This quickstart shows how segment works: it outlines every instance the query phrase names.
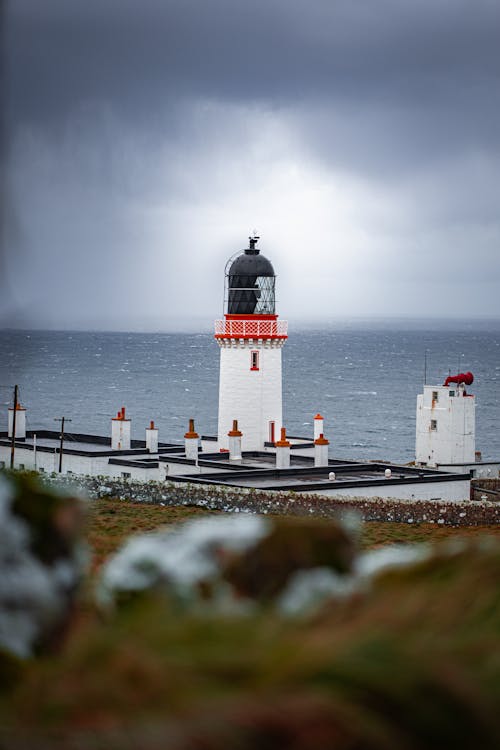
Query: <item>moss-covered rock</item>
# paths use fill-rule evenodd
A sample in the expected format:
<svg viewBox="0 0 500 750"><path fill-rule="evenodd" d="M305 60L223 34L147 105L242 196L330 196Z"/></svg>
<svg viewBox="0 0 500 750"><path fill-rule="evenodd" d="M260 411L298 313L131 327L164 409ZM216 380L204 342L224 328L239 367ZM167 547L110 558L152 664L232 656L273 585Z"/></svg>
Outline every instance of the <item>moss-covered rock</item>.
<svg viewBox="0 0 500 750"><path fill-rule="evenodd" d="M68 621L77 588L82 578L85 557L81 543L82 525L82 506L76 498L56 493L39 482L34 475L3 472L0 477L0 649L8 654L23 658L56 646Z"/></svg>
<svg viewBox="0 0 500 750"><path fill-rule="evenodd" d="M103 571L101 591L103 600L126 601L139 592L161 590L173 600L189 605L206 600L225 606L229 603L235 604L243 598L263 602L271 602L282 592L297 571L323 568L342 574L350 571L355 552L355 543L343 526L337 522L305 519L267 518L260 516L235 514L195 519L168 531L134 537L110 561Z"/></svg>

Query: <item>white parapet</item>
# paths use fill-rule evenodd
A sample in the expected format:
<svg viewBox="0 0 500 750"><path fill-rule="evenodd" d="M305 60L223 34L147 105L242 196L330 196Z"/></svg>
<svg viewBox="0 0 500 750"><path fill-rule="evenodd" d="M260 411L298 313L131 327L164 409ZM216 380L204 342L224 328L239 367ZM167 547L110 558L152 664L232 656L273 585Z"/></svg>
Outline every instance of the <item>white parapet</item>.
<svg viewBox="0 0 500 750"><path fill-rule="evenodd" d="M286 437L286 430L283 426L281 429L281 436L280 440L276 442L276 469L285 469L290 467L290 443Z"/></svg>
<svg viewBox="0 0 500 750"><path fill-rule="evenodd" d="M26 439L26 409L18 404L15 412L16 416L15 435L16 439ZM8 437L12 439L14 424L14 408L10 407L8 410Z"/></svg>
<svg viewBox="0 0 500 750"><path fill-rule="evenodd" d="M432 466L447 464L474 463L475 457L475 396L467 394L463 385L450 384L449 386L439 386L425 385L423 394L417 395L416 430L416 445L415 460L417 464Z"/></svg>
<svg viewBox="0 0 500 750"><path fill-rule="evenodd" d="M185 454L186 458L196 461L198 460L199 441L199 436L195 429L194 423L194 419L191 418L189 421L189 426L188 431L184 434L185 442Z"/></svg>
<svg viewBox="0 0 500 750"><path fill-rule="evenodd" d="M158 439L159 433L158 428L155 428L154 421L150 421L150 426L146 430L146 439L145 437L146 445L146 449L151 453L158 453Z"/></svg>
<svg viewBox="0 0 500 750"><path fill-rule="evenodd" d="M233 420L233 425L232 430L228 431L229 449L229 457L230 461L241 461L242 459L241 447L242 443L242 432L238 428L238 420Z"/></svg>
<svg viewBox="0 0 500 750"><path fill-rule="evenodd" d="M111 446L112 450L130 450L131 442L131 420L126 418L125 411L125 407L122 407L115 418L112 418L111 423Z"/></svg>
<svg viewBox="0 0 500 750"><path fill-rule="evenodd" d="M320 435L324 434L324 419L321 414L317 413L314 418L314 440L316 441Z"/></svg>
<svg viewBox="0 0 500 750"><path fill-rule="evenodd" d="M322 432L315 441L314 446L314 463L316 467L321 467L328 466L328 459L329 441L325 439Z"/></svg>

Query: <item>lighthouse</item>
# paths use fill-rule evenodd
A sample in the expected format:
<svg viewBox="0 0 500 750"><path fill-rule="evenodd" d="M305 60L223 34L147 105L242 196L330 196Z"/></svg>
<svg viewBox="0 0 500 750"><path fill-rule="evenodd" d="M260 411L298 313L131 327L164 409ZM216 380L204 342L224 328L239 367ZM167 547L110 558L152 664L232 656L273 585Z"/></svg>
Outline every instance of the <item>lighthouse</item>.
<svg viewBox="0 0 500 750"><path fill-rule="evenodd" d="M218 416L218 446L220 450L229 450L228 432L236 419L242 434L242 450L263 450L266 442L275 443L282 429L282 349L287 337L287 321L279 320L276 312L275 289L276 276L271 262L261 254L257 245L259 237L251 236L248 247L228 260L225 270L224 318L215 321L215 338L220 348L219 407Z"/></svg>

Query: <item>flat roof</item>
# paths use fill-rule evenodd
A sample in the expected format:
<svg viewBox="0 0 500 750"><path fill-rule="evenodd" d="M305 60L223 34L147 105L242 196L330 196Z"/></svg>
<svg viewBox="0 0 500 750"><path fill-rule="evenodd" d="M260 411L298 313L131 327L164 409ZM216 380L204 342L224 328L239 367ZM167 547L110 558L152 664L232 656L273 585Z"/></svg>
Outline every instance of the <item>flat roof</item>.
<svg viewBox="0 0 500 750"><path fill-rule="evenodd" d="M65 454L93 457L105 457L150 455L146 447L145 441L132 439L130 450L115 450L111 448L111 438L97 435L92 435L81 433L67 433L64 437L64 444L63 449ZM58 452L60 444L60 431L38 430L40 431L27 431L25 440L16 438L15 444L16 448L25 448L29 450L34 450L36 437L36 450L42 452ZM158 453L185 451L184 447L178 444L164 443L159 443ZM0 445L11 446L11 441L7 432L0 432Z"/></svg>
<svg viewBox="0 0 500 750"><path fill-rule="evenodd" d="M161 463L177 463L179 468L169 474L169 480L247 488L295 491L323 491L328 488L343 489L372 486L383 487L388 485L459 481L470 480L470 472L446 472L421 466L392 464L388 462L361 462L342 459L330 459L326 467L315 467L313 456L291 455L290 468L277 470L275 453L270 451L243 451L241 461L230 461L228 452L199 452L197 460L186 458L183 444L160 443L158 454L151 454L146 449L144 441L132 440L130 450L111 450L111 438L94 435L71 433L64 445L64 453L73 455L108 458L109 464L148 469L157 469ZM59 431L36 431L37 450L53 452L59 448ZM34 449L34 432L29 431L25 441L16 440L16 448ZM197 465L209 470L199 474L185 474L182 465ZM0 445L10 446L10 441L6 432L0 434ZM393 475L389 478L384 475L388 468ZM331 472L335 472L335 480L328 479Z"/></svg>
<svg viewBox="0 0 500 750"><path fill-rule="evenodd" d="M471 473L444 473L438 470L424 469L384 463L345 463L339 461L330 463L327 467L319 467L278 469L274 468L264 469L245 470L234 473L222 473L216 472L193 476L179 476L175 478L180 481L248 488L295 491L321 491L328 488L347 489L355 487L384 486L399 484L413 484L469 480ZM333 470L336 476L335 480L329 479L329 475ZM385 474L388 468L393 473L389 479Z"/></svg>

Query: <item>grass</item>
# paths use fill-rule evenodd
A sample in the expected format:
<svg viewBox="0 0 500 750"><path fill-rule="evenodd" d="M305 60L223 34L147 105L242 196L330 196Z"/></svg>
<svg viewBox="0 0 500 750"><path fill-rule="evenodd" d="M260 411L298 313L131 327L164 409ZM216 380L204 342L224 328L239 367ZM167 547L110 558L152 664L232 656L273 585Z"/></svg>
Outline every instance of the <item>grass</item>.
<svg viewBox="0 0 500 750"><path fill-rule="evenodd" d="M469 526L455 527L426 523L416 524L385 522L367 522L363 524L362 543L363 548L371 548L389 544L406 543L436 542L453 537L465 537L471 539L479 537L486 534L500 537L500 526L496 525L482 526Z"/></svg>
<svg viewBox="0 0 500 750"><path fill-rule="evenodd" d="M168 525L216 512L193 506L165 506L130 502L106 498L90 502L87 537L92 553L92 567L94 571L132 535L149 532ZM500 526L454 527L431 524L413 524L389 522L368 522L363 524L361 542L362 548L371 548L389 544L404 543L431 542L458 536L473 538L485 534L500 536Z"/></svg>
<svg viewBox="0 0 500 750"><path fill-rule="evenodd" d="M200 608L184 609L157 591L124 602L114 611L100 610L90 604L77 606L66 637L54 652L48 651L25 663L3 663L17 672L0 693L0 747L4 750L124 749L217 750L224 746L238 750L322 750L328 746L343 750L426 750L431 747L494 750L500 746L500 653L498 635L500 628L499 545L475 543L486 532L499 536L499 527L446 527L433 524L367 523L362 526L361 545L366 548L392 543L435 542L457 535L470 538L468 546L450 551L437 546L427 561L384 573L366 591L345 599L332 600L310 618L286 618L267 604L239 618ZM93 553L93 573L130 536L211 513L196 507L171 507L108 499L90 502L86 536ZM257 580L268 581L267 557L265 545L240 560L240 571L257 571ZM306 518L295 538L300 547L311 531L311 519ZM280 563L289 556L283 545L272 545Z"/></svg>
<svg viewBox="0 0 500 750"><path fill-rule="evenodd" d="M116 551L126 540L131 535L150 532L165 526L212 513L212 511L195 507L178 506L172 507L142 503L123 501L105 498L90 502L88 507L87 540L92 552L92 570L98 569L108 557Z"/></svg>

